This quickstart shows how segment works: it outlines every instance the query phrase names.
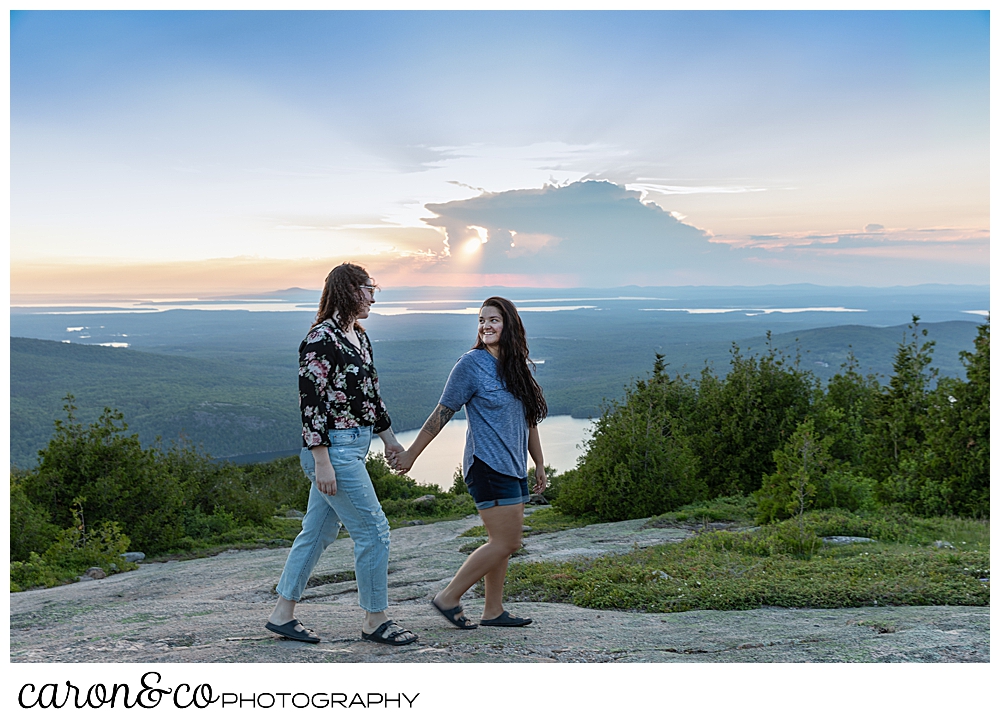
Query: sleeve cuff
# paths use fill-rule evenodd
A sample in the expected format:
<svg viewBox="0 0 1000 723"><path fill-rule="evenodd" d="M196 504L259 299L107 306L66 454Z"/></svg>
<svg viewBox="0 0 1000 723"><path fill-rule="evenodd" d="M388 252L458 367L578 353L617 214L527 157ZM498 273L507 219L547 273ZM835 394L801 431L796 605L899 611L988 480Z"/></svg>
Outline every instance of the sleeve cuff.
<svg viewBox="0 0 1000 723"><path fill-rule="evenodd" d="M373 426L373 434L379 434L387 430L391 427L391 419L387 413L381 416L375 423Z"/></svg>

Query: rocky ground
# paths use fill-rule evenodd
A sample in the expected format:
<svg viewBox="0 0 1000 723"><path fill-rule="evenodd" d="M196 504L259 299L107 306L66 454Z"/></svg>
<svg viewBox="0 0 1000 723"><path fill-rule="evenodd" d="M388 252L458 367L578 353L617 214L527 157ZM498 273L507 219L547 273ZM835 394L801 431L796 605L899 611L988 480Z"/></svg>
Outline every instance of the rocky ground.
<svg viewBox="0 0 1000 723"><path fill-rule="evenodd" d="M510 603L510 611L535 620L529 628L458 630L450 627L428 603L466 558L459 548L470 540L457 535L479 522L474 518L394 530L389 575L391 616L420 635L419 643L397 649L362 641L354 581L336 581L353 569L351 540L339 539L323 555L296 614L324 640L318 646L279 639L262 627L275 601L274 587L287 554L287 549L230 552L203 559L144 564L137 570L104 579L10 595L10 653L12 662L728 662L989 662L989 607L925 607L826 609L763 609L748 611L694 611L667 615L582 609L568 604ZM691 532L677 528L643 529L641 519L528 537L526 560L598 555L682 539ZM477 620L483 602L470 595L464 602L469 618Z"/></svg>

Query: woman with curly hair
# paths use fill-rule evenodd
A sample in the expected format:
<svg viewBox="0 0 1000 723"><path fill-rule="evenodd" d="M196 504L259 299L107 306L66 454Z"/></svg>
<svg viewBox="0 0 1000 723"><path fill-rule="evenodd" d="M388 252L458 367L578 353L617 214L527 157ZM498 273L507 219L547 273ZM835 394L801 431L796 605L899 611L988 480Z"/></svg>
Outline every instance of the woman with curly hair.
<svg viewBox="0 0 1000 723"><path fill-rule="evenodd" d="M346 527L353 542L359 603L363 610L362 639L399 646L415 642L417 636L388 619L387 573L390 541L389 526L364 464L373 434L381 436L390 460L403 449L396 439L379 388L370 342L359 321L368 317L377 286L362 267L347 262L333 269L327 276L315 322L299 348L299 392L304 447L300 455L301 466L311 483L307 510L277 586L278 601L265 627L288 639L318 644L321 639L294 618L294 609L323 550L336 539L341 525Z"/></svg>
<svg viewBox="0 0 1000 723"><path fill-rule="evenodd" d="M395 468L402 473L408 471L417 457L464 404L468 423L463 465L464 480L488 532L488 542L472 552L448 586L434 596L432 604L450 623L464 630L478 627L466 618L459 600L480 578L485 580L485 603L480 625L514 627L530 624L532 619L512 616L503 608L503 589L510 555L520 548L523 523L524 503L528 501L527 456L535 463L535 493L541 493L548 484L537 426L548 412L542 391L529 370L528 349L523 325L513 303L501 297L490 297L483 303L479 315L477 340L473 348L459 359L450 374L439 402L408 450L395 455Z"/></svg>

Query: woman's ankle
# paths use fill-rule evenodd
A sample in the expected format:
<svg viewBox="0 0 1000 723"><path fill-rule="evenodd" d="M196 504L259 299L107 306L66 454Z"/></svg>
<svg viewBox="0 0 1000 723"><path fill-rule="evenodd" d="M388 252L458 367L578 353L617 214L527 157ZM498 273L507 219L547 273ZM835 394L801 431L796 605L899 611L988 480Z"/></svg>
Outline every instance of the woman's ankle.
<svg viewBox="0 0 1000 723"><path fill-rule="evenodd" d="M461 596L455 597L448 594L446 590L442 590L435 595L433 602L439 607L443 609L448 610L460 605Z"/></svg>

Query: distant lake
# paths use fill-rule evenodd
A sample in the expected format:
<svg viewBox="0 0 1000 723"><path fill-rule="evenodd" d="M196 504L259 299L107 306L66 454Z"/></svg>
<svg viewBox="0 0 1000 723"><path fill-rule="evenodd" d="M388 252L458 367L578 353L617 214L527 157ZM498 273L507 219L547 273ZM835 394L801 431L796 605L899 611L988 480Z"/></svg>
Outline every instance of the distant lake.
<svg viewBox="0 0 1000 723"><path fill-rule="evenodd" d="M452 419L423 452L408 475L421 484L436 484L446 491L451 487L455 470L462 462L467 424L466 419ZM548 417L538 426L546 465L560 473L576 468L578 457L582 455L583 442L590 437L592 424L590 420L573 418L567 415ZM219 459L238 464L260 463L297 455L298 449L224 457ZM411 430L396 434L399 443L408 448L420 430ZM384 444L376 435L369 450L371 454L384 453ZM529 468L532 464L529 457Z"/></svg>
<svg viewBox="0 0 1000 723"><path fill-rule="evenodd" d="M455 468L461 465L467 427L466 419L452 419L422 453L408 474L421 484L437 484L445 491L451 487ZM575 419L567 415L548 417L538 427L546 464L561 473L577 467L577 458L583 453L582 444L590 436L591 420ZM409 447L420 430L397 433L397 438L404 447ZM376 438L372 445L372 453L385 451L381 440Z"/></svg>

